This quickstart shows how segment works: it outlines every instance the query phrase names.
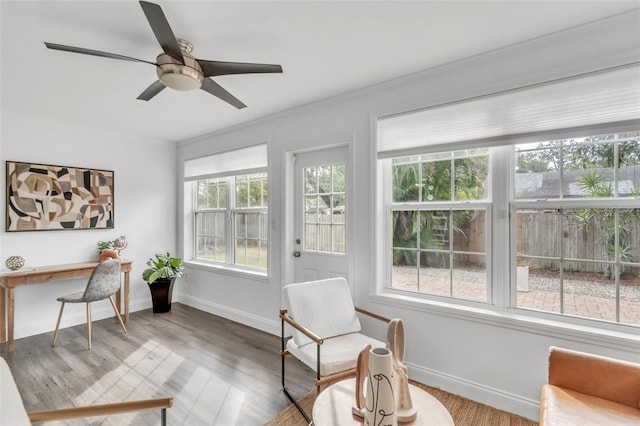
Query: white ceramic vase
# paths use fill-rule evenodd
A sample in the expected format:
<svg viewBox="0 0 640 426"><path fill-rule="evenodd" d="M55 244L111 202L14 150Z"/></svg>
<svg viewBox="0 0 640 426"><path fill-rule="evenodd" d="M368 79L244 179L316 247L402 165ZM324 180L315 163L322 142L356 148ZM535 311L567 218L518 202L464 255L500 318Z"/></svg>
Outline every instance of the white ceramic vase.
<svg viewBox="0 0 640 426"><path fill-rule="evenodd" d="M380 347L371 349L369 356L368 371L368 378L366 398L364 413L365 424L371 426L397 426L395 406L393 366L393 361L391 351L387 348Z"/></svg>

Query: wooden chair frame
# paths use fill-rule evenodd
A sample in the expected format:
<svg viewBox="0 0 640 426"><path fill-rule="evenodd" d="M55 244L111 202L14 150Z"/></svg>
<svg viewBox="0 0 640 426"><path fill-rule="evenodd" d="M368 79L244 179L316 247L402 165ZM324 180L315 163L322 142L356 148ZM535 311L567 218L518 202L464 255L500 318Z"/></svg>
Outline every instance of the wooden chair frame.
<svg viewBox="0 0 640 426"><path fill-rule="evenodd" d="M150 399L98 405L39 411L29 412L27 414L31 423L39 423L69 419L99 416L106 416L144 410L161 409L161 425L166 426L166 409L173 406L173 397L166 397L164 398Z"/></svg>
<svg viewBox="0 0 640 426"><path fill-rule="evenodd" d="M356 372L355 368L322 377L320 373L321 359L321 347L325 340L318 336L312 331L297 322L288 315L287 309L281 309L279 315L281 319L281 374L283 391L288 398L296 407L304 417L306 421L310 424L311 420L308 414L304 411L295 398L290 393L285 383L285 357L292 354L286 348L286 344L290 336L285 337L285 322L302 333L314 342L317 346L316 363L317 361L315 385L318 394L322 386L326 385L332 382L355 376ZM388 323L392 320L361 308L355 307L356 312L363 314L380 321Z"/></svg>

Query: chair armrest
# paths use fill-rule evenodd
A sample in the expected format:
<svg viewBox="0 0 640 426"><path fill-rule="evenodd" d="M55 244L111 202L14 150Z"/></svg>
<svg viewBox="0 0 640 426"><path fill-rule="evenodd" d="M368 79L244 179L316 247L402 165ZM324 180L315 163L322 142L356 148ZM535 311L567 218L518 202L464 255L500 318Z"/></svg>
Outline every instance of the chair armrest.
<svg viewBox="0 0 640 426"><path fill-rule="evenodd" d="M387 318L358 307L355 307L355 310L360 313L364 314L373 318L387 323L391 321L391 319Z"/></svg>
<svg viewBox="0 0 640 426"><path fill-rule="evenodd" d="M173 406L173 397L162 398L123 402L90 406L77 407L52 410L37 411L28 413L28 417L32 423L40 423L66 419L79 418L98 416L105 416L130 412L154 409L165 409Z"/></svg>
<svg viewBox="0 0 640 426"><path fill-rule="evenodd" d="M320 345L324 343L324 339L320 337L307 328L302 325L298 323L290 317L288 315L286 309L281 309L279 315L282 320L301 332L316 343L316 344Z"/></svg>
<svg viewBox="0 0 640 426"><path fill-rule="evenodd" d="M619 360L555 347L551 347L549 357L549 384L623 404L636 408L640 408L640 364L631 363Z"/></svg>

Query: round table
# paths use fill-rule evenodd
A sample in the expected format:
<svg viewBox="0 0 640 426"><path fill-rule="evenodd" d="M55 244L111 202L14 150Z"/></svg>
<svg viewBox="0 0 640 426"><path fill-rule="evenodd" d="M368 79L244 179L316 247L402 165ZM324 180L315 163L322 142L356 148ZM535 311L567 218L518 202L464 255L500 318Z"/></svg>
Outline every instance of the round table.
<svg viewBox="0 0 640 426"><path fill-rule="evenodd" d="M363 418L352 414L352 408L355 404L355 379L347 379L333 384L324 389L317 398L313 407L313 426L358 425L363 425ZM410 384L410 392L413 403L417 410L417 418L410 422L398 424L400 425L431 426L454 426L453 419L445 407L434 397L423 389Z"/></svg>

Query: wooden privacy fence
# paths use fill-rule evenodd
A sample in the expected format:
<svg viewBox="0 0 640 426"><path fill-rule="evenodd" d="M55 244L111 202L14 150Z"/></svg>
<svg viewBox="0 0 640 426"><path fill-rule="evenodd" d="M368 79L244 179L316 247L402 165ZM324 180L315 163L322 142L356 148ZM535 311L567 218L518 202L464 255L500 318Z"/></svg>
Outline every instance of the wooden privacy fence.
<svg viewBox="0 0 640 426"><path fill-rule="evenodd" d="M322 252L341 253L345 253L346 232L344 220L344 214L321 215L307 214L305 226L305 249L321 251Z"/></svg>
<svg viewBox="0 0 640 426"><path fill-rule="evenodd" d="M559 270L561 253L564 259L582 259L586 261L564 261L564 271L611 273L611 265L603 262L614 260L613 250L615 245L609 243L606 231L613 235L614 228L602 230L603 224L599 231L595 225L581 226L576 211L560 213L556 210L523 210L517 212L516 238L518 261L518 265L542 269ZM624 225L626 233L618 247L626 246L621 261L629 263L635 263L639 265L622 265L621 273L640 274L640 218L629 215ZM485 253L485 224L484 215L477 215L459 232L454 232L454 250ZM461 254L457 256L460 262L472 265L478 261L478 256ZM525 257L532 256L545 258Z"/></svg>
<svg viewBox="0 0 640 426"><path fill-rule="evenodd" d="M524 255L549 257L554 259L542 259L520 258L519 261L533 267L547 269L558 270L560 265L559 259L562 252L562 258L581 259L592 261L614 261L614 249L615 245L610 243L607 233L613 234L614 228L606 229L607 224L601 224L601 231L594 225L581 226L577 214L570 212L562 214L555 210L527 210L517 212L517 252L520 257ZM621 260L627 262L639 262L640 236L640 219L636 218L625 222L626 236L620 240L619 249L626 247ZM606 263L594 262L564 261L564 270L570 271L606 273L612 267ZM621 272L626 273L638 274L640 270L638 266L623 265Z"/></svg>

